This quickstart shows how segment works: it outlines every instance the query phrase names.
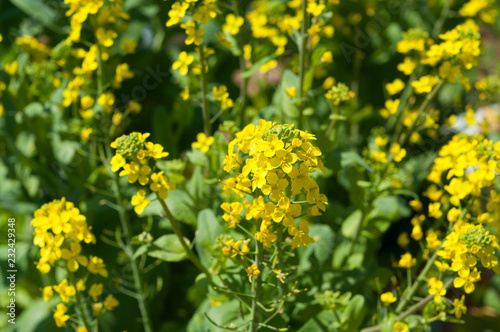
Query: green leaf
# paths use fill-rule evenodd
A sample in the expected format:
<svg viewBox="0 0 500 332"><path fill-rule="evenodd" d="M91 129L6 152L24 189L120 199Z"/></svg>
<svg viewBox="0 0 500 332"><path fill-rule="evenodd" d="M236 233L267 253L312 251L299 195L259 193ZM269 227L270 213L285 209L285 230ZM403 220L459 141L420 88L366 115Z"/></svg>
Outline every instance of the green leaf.
<svg viewBox="0 0 500 332"><path fill-rule="evenodd" d="M186 252L184 250L178 237L174 234L169 234L161 237L154 241L147 253L149 256L170 262L178 262L183 260L187 258ZM183 239L187 242L189 246L189 240L186 238Z"/></svg>
<svg viewBox="0 0 500 332"><path fill-rule="evenodd" d="M345 237L349 239L353 239L355 236L356 231L362 221L362 215L363 217L362 211L358 209L351 213L345 220L342 224L341 228L341 232Z"/></svg>
<svg viewBox="0 0 500 332"><path fill-rule="evenodd" d="M224 228L213 211L209 209L205 209L199 212L197 220L197 225L198 234L195 239L196 248L202 264L208 268L211 266L211 253L213 244L216 242L216 238L222 234L224 234Z"/></svg>
<svg viewBox="0 0 500 332"><path fill-rule="evenodd" d="M58 20L60 15L57 11L48 6L41 0L11 0L11 3L31 17L31 18L56 32L64 32L60 25L55 24Z"/></svg>
<svg viewBox="0 0 500 332"><path fill-rule="evenodd" d="M334 235L332 230L329 226L325 225L311 225L309 235L317 241L310 245L313 249L315 255L319 262L324 263L330 256L333 250Z"/></svg>
<svg viewBox="0 0 500 332"><path fill-rule="evenodd" d="M341 316L341 320L342 324L341 329L344 331L357 331L363 320L365 313L365 300L363 296L358 294L353 297L349 302Z"/></svg>
<svg viewBox="0 0 500 332"><path fill-rule="evenodd" d="M171 212L178 222L179 221L184 222L184 223L195 226L196 224L196 215L193 201L189 195L182 189L176 189L176 190L169 192L169 196L165 200L165 202ZM149 206L145 208L141 216L155 216L164 215L163 209L159 201L156 199L156 195L152 194L147 197L151 202Z"/></svg>
<svg viewBox="0 0 500 332"><path fill-rule="evenodd" d="M342 169L356 165L362 166L365 169L370 172L374 172L373 168L370 167L359 154L353 151L342 151L338 152L332 153L325 159L325 166L332 169L336 172Z"/></svg>
<svg viewBox="0 0 500 332"><path fill-rule="evenodd" d="M318 314L307 321L297 332L328 332L337 331L337 329L332 329L333 325L337 322L334 312L327 310L323 310Z"/></svg>

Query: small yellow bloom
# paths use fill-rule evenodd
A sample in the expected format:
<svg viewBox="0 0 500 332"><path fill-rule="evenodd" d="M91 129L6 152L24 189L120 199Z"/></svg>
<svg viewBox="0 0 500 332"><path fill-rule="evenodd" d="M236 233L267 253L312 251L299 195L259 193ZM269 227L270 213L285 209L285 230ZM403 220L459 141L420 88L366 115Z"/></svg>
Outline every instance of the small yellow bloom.
<svg viewBox="0 0 500 332"><path fill-rule="evenodd" d="M278 63L276 59L273 59L269 61L262 65L261 64L260 71L263 73L265 73L271 69L275 68L276 67Z"/></svg>
<svg viewBox="0 0 500 332"><path fill-rule="evenodd" d="M183 76L187 75L188 71L188 66L194 61L194 57L193 55L189 55L184 51L179 54L179 56L178 60L173 63L172 68L173 70L179 69L179 73Z"/></svg>
<svg viewBox="0 0 500 332"><path fill-rule="evenodd" d="M236 16L233 14L228 14L226 17L225 24L223 24L222 28L223 30L228 32L233 35L239 34L238 33L240 28L244 23L244 18L240 16Z"/></svg>
<svg viewBox="0 0 500 332"><path fill-rule="evenodd" d="M393 294L392 292L388 292L381 294L380 298L384 306L388 306L392 303L394 303L397 299Z"/></svg>
<svg viewBox="0 0 500 332"><path fill-rule="evenodd" d="M98 301L97 298L102 294L103 288L103 284L101 283L97 284L92 284L88 292L89 296L96 302Z"/></svg>
<svg viewBox="0 0 500 332"><path fill-rule="evenodd" d="M199 148L203 153L207 153L210 147L213 143L214 141L214 137L212 136L208 137L203 133L198 133L197 136L197 142L193 142L192 144L192 148Z"/></svg>
<svg viewBox="0 0 500 332"><path fill-rule="evenodd" d="M386 84L386 89L389 95L394 95L398 93L402 90L403 90L405 86L404 82L400 79L396 79L391 83Z"/></svg>
<svg viewBox="0 0 500 332"><path fill-rule="evenodd" d="M416 258L413 258L411 254L410 253L406 253L402 255L398 263L393 263L393 266L403 268L409 269L413 267L416 263Z"/></svg>
<svg viewBox="0 0 500 332"><path fill-rule="evenodd" d="M126 53L134 53L136 49L137 45L137 43L136 42L128 38L124 40L121 46L121 50L122 50Z"/></svg>
<svg viewBox="0 0 500 332"><path fill-rule="evenodd" d="M289 87L291 88L287 88L286 91L287 96L291 98L295 98L296 96L296 87Z"/></svg>
<svg viewBox="0 0 500 332"><path fill-rule="evenodd" d="M409 329L408 325L402 322L398 321L393 325L394 332L408 332L409 330Z"/></svg>
<svg viewBox="0 0 500 332"><path fill-rule="evenodd" d="M7 74L11 76L15 75L15 74L17 71L18 66L17 61L12 61L14 62L4 64L4 69Z"/></svg>
<svg viewBox="0 0 500 332"><path fill-rule="evenodd" d="M93 132L93 129L91 128L84 128L83 130L82 128L80 135L80 139L83 141L88 141L91 133Z"/></svg>
<svg viewBox="0 0 500 332"><path fill-rule="evenodd" d="M187 85L182 92L181 91L180 95L183 100L188 100L190 96L189 89L189 88Z"/></svg>
<svg viewBox="0 0 500 332"><path fill-rule="evenodd" d="M119 301L111 294L110 293L105 299L103 303L105 308L110 311L117 307L119 305Z"/></svg>
<svg viewBox="0 0 500 332"><path fill-rule="evenodd" d="M105 111L107 113L111 113L113 106L115 102L115 96L111 93L104 93L98 98L98 102L102 107Z"/></svg>
<svg viewBox="0 0 500 332"><path fill-rule="evenodd" d="M146 194L145 190L140 189L137 193L137 194L132 197L131 203L134 207L134 211L138 214L142 213L145 207L147 207L150 203L150 201L146 198Z"/></svg>

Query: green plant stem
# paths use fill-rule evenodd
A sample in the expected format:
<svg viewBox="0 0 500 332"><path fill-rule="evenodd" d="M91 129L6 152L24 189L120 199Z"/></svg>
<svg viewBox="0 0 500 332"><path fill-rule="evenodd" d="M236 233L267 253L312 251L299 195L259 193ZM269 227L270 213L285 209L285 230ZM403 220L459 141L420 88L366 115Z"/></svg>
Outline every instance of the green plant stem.
<svg viewBox="0 0 500 332"><path fill-rule="evenodd" d="M308 20L307 5L307 1L303 0L302 3L302 21L300 37L298 48L299 54L299 95L300 101L299 112L299 116L298 127L302 129L303 116L303 112L305 105L304 86L304 82L306 66L307 38Z"/></svg>
<svg viewBox="0 0 500 332"><path fill-rule="evenodd" d="M434 295L431 294L429 295L412 306L407 310L399 315L395 318L396 321L400 321L418 310L434 298ZM361 330L360 332L375 332L380 330L384 328L386 324L387 323L383 323L375 326L369 327ZM446 289L450 286L454 279L450 279L443 287Z"/></svg>
<svg viewBox="0 0 500 332"><path fill-rule="evenodd" d="M92 332L92 325L90 322L88 315L88 310L86 310L82 299L80 291L77 290L75 294L75 303L78 314L80 318L88 332ZM68 279L69 277L71 283L76 287L76 281L74 276L72 272L68 271Z"/></svg>
<svg viewBox="0 0 500 332"><path fill-rule="evenodd" d="M254 277L252 285L253 296L252 301L252 309L251 316L252 318L251 323L251 327L250 331L253 332L257 331L259 327L259 302L261 301L262 291L262 265L263 249L263 245L260 241L256 240L256 250L257 250L255 258L255 264L257 265L257 269L261 272L258 276Z"/></svg>
<svg viewBox="0 0 500 332"><path fill-rule="evenodd" d="M191 249L184 237L181 231L178 223L173 216L169 209L164 200L159 197L158 193L155 193L160 203L172 226L174 232L178 238L189 260L203 273L210 279L213 277L206 267L202 264L198 258Z"/></svg>
<svg viewBox="0 0 500 332"><path fill-rule="evenodd" d="M244 127L246 123L246 112L247 94L246 92L247 88L248 78L242 76L245 71L246 67L246 61L244 57L243 46L243 42L241 32L238 36L238 40L239 46L241 53L238 58L239 58L240 73L242 81L241 82L239 101L240 111L240 128ZM232 2L234 10L237 16L243 17L239 8L237 0L233 0Z"/></svg>
<svg viewBox="0 0 500 332"><path fill-rule="evenodd" d="M202 105L202 110L204 125L204 131L207 136L211 136L211 129L209 109L208 105L207 92L207 79L205 69L205 56L203 48L203 44L198 47L198 53L199 51L201 69L200 73L201 81Z"/></svg>
<svg viewBox="0 0 500 332"><path fill-rule="evenodd" d="M110 160L108 163L108 172L112 172L113 188L118 207L118 212L122 227L126 240L123 249L126 255L128 256L130 265L137 294L136 298L138 302L144 329L145 332L153 332L152 322L150 316L149 308L147 304L143 286L142 274L136 260L133 256L133 250L131 242L132 235L132 229L128 215L123 204L123 197L121 193L117 174L111 171ZM111 157L111 152L109 146L109 142L106 142L106 147L107 155Z"/></svg>
<svg viewBox="0 0 500 332"><path fill-rule="evenodd" d="M426 111L430 104L434 99L444 84L446 80L441 79L438 83L429 94L428 94L418 110L416 116L410 125L404 133L399 137L398 142L401 146L405 144L409 138L411 134L415 128L421 115Z"/></svg>
<svg viewBox="0 0 500 332"><path fill-rule="evenodd" d="M428 260L424 268L416 279L414 283L409 290L407 295L402 297L402 300L398 304L395 311L396 313L400 313L404 308L407 303L413 296L418 289L426 279L426 276L433 264L437 257L438 253L442 248L444 243L444 239L438 248L434 253L432 257ZM470 202L464 209L463 207L461 214L457 220L461 220L467 213L470 207ZM453 228L455 223L450 223L447 231L445 236L447 236Z"/></svg>

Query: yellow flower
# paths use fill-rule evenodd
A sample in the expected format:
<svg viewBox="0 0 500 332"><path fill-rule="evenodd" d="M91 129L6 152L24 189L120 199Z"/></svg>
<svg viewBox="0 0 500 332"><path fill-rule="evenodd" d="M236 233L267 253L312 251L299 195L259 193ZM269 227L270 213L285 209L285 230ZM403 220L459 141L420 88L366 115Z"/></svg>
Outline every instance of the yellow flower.
<svg viewBox="0 0 500 332"><path fill-rule="evenodd" d="M118 112L117 112L113 115L112 119L112 123L116 126L119 126L121 122L123 114L124 113Z"/></svg>
<svg viewBox="0 0 500 332"><path fill-rule="evenodd" d="M193 21L189 21L184 24L181 24L181 28L185 29L186 35L187 33L187 38L185 39L185 43L186 45L190 45L194 43L195 45L200 46L202 43L202 38L205 33L205 29L201 28L200 27L199 29Z"/></svg>
<svg viewBox="0 0 500 332"><path fill-rule="evenodd" d="M80 139L83 141L88 141L89 138L91 133L93 132L93 129L91 128L84 128L83 130L82 128L80 135Z"/></svg>
<svg viewBox="0 0 500 332"><path fill-rule="evenodd" d="M236 16L233 14L229 14L226 16L225 23L222 27L223 30L228 32L233 35L239 34L238 33L240 28L244 23L244 18L240 16Z"/></svg>
<svg viewBox="0 0 500 332"><path fill-rule="evenodd" d="M102 107L105 111L107 113L111 113L113 106L115 102L115 96L111 93L104 93L98 98L98 102Z"/></svg>
<svg viewBox="0 0 500 332"><path fill-rule="evenodd" d="M138 214L142 213L145 207L146 207L150 204L150 200L146 199L146 194L145 190L140 189L137 193L137 194L132 197L131 203L134 207L134 211Z"/></svg>
<svg viewBox="0 0 500 332"><path fill-rule="evenodd" d="M122 167L126 164L126 159L120 154L116 153L115 156L112 157L111 161L112 171L115 172L116 172Z"/></svg>
<svg viewBox="0 0 500 332"><path fill-rule="evenodd" d="M231 48L235 45L234 44L227 40L225 34L222 32L218 32L220 33L216 33L215 35L218 41L218 44L223 47L227 48Z"/></svg>
<svg viewBox="0 0 500 332"><path fill-rule="evenodd" d="M137 43L136 42L128 38L124 40L120 48L126 53L128 53L130 54L135 52L137 45Z"/></svg>
<svg viewBox="0 0 500 332"><path fill-rule="evenodd" d="M97 303L92 303L92 305L91 305L94 316L99 317L102 311L103 305L103 303L101 302L95 302Z"/></svg>
<svg viewBox="0 0 500 332"><path fill-rule="evenodd" d="M395 324L394 322L393 328L395 332L408 332L409 330L408 325L402 322L398 321Z"/></svg>
<svg viewBox="0 0 500 332"><path fill-rule="evenodd" d="M331 52L330 51L325 51L321 57L321 62L325 63L329 63L333 62L333 56Z"/></svg>
<svg viewBox="0 0 500 332"><path fill-rule="evenodd" d="M295 98L296 96L296 87L291 87L286 89L286 95L291 98Z"/></svg>
<svg viewBox="0 0 500 332"><path fill-rule="evenodd" d="M53 286L53 289L58 293L61 298L62 301L66 303L69 302L71 296L73 296L76 294L76 290L74 286L68 284L68 283L67 279L65 279L58 285Z"/></svg>
<svg viewBox="0 0 500 332"><path fill-rule="evenodd" d="M443 282L434 277L428 279L428 291L430 295L434 295L434 301L439 302L440 302L442 296L446 295L446 290L443 286Z"/></svg>
<svg viewBox="0 0 500 332"><path fill-rule="evenodd" d="M113 310L119 305L119 301L111 294L109 294L105 299L103 303L105 308L108 310L112 311Z"/></svg>
<svg viewBox="0 0 500 332"><path fill-rule="evenodd" d="M129 66L127 63L122 63L124 64L119 64L116 68L115 77L112 84L115 89L119 89L121 87L121 83L126 79L128 79L134 77L134 73L130 71Z"/></svg>
<svg viewBox="0 0 500 332"><path fill-rule="evenodd" d="M441 204L438 202L432 202L434 203L430 203L428 208L429 212L428 214L429 216L437 219L441 218L441 217L443 213L441 210Z"/></svg>
<svg viewBox="0 0 500 332"><path fill-rule="evenodd" d="M43 298L45 302L49 302L49 301L53 295L53 291L52 286L47 286L43 288L42 293Z"/></svg>
<svg viewBox="0 0 500 332"><path fill-rule="evenodd" d="M95 301L93 302L97 302L99 300L96 298L102 294L103 288L103 284L101 283L97 284L92 284L88 292L89 296Z"/></svg>
<svg viewBox="0 0 500 332"><path fill-rule="evenodd" d="M273 59L260 66L260 71L263 73L265 73L271 69L276 67L278 63L276 59Z"/></svg>
<svg viewBox="0 0 500 332"><path fill-rule="evenodd" d="M67 308L63 303L59 303L57 306L53 316L57 326L60 327L64 327L66 326L66 322L70 317L71 316L67 315L66 316Z"/></svg>
<svg viewBox="0 0 500 332"><path fill-rule="evenodd" d="M106 270L106 266L103 261L103 259L95 256L90 255L89 260L89 262L87 268L90 273L95 274L99 274L105 278L107 278L108 274L108 271Z"/></svg>
<svg viewBox="0 0 500 332"><path fill-rule="evenodd" d="M0 103L0 117L2 117L5 113L4 107L2 103Z"/></svg>
<svg viewBox="0 0 500 332"><path fill-rule="evenodd" d="M397 69L402 72L407 76L412 74L416 67L416 64L418 64L409 57L405 57L402 63L398 64Z"/></svg>
<svg viewBox="0 0 500 332"><path fill-rule="evenodd" d="M187 75L188 71L188 67L194 60L194 56L190 55L189 55L184 51L179 54L179 56L178 60L173 63L172 68L173 70L179 69L179 73L183 76Z"/></svg>
<svg viewBox="0 0 500 332"><path fill-rule="evenodd" d="M392 292L388 292L381 294L380 298L384 306L388 306L392 303L394 303L397 299L393 294Z"/></svg>
<svg viewBox="0 0 500 332"><path fill-rule="evenodd" d="M411 254L410 253L406 253L402 255L398 263L393 263L393 266L398 267L409 269L413 267L416 263L416 258L413 258Z"/></svg>
<svg viewBox="0 0 500 332"><path fill-rule="evenodd" d="M454 300L455 314L455 315L457 319L461 319L462 315L465 315L467 311L467 307L464 305L465 295L462 295L461 299L458 299L458 298Z"/></svg>
<svg viewBox="0 0 500 332"><path fill-rule="evenodd" d="M429 93L435 85L439 82L439 78L437 76L431 75L424 75L426 76L422 76L419 80L416 80L412 82L412 86L417 94Z"/></svg>
<svg viewBox="0 0 500 332"><path fill-rule="evenodd" d="M190 96L189 88L187 85L182 92L181 91L180 95L183 100L188 100Z"/></svg>
<svg viewBox="0 0 500 332"><path fill-rule="evenodd" d="M249 277L250 282L252 282L252 278L257 276L260 274L260 270L258 268L256 264L252 264L252 265L246 268L245 270L247 273L247 274Z"/></svg>
<svg viewBox="0 0 500 332"><path fill-rule="evenodd" d="M130 113L134 114L138 114L141 112L142 108L141 104L133 100L129 101L129 102L127 106L127 109Z"/></svg>
<svg viewBox="0 0 500 332"><path fill-rule="evenodd" d="M4 65L4 69L7 74L11 76L15 75L15 74L17 71L18 66L17 61L14 61L10 63L5 63Z"/></svg>
<svg viewBox="0 0 500 332"><path fill-rule="evenodd" d="M390 152L393 156L393 160L396 162L400 162L406 155L406 150L403 148L397 143L392 143L390 147Z"/></svg>
<svg viewBox="0 0 500 332"><path fill-rule="evenodd" d="M175 189L175 183L168 181L168 179L163 173L163 171L162 171L158 173L153 173L151 176L151 181L150 188L153 192L157 192L160 199L166 199L168 196L168 191L176 190Z"/></svg>
<svg viewBox="0 0 500 332"><path fill-rule="evenodd" d="M85 96L81 98L80 102L81 108L85 110L89 109L94 105L95 99L89 96Z"/></svg>
<svg viewBox="0 0 500 332"><path fill-rule="evenodd" d="M173 25L178 24L185 15L186 11L189 7L189 3L185 2L180 2L176 1L172 6L171 9L168 13L169 19L166 24L167 28Z"/></svg>
<svg viewBox="0 0 500 332"><path fill-rule="evenodd" d="M321 3L322 4L315 3L317 2L313 0L308 2L306 11L314 16L319 16L325 8L325 5Z"/></svg>
<svg viewBox="0 0 500 332"><path fill-rule="evenodd" d="M396 79L391 83L386 84L386 89L389 95L394 95L400 92L405 86L405 85L401 79Z"/></svg>
<svg viewBox="0 0 500 332"><path fill-rule="evenodd" d="M210 147L214 142L214 137L212 136L208 137L203 133L198 133L197 136L197 142L193 142L192 144L192 148L196 148L200 149L203 153L207 153Z"/></svg>
<svg viewBox="0 0 500 332"><path fill-rule="evenodd" d="M114 40L117 36L116 32L112 30L106 30L102 27L98 27L96 30L95 35L98 41L98 43L106 47L110 47L114 44Z"/></svg>

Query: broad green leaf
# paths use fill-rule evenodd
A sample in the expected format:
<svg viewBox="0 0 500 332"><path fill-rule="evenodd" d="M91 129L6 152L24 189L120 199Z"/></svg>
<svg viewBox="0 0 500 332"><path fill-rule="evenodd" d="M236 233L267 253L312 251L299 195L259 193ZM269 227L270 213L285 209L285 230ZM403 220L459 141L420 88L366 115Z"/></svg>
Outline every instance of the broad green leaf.
<svg viewBox="0 0 500 332"><path fill-rule="evenodd" d="M203 265L207 267L211 267L211 253L212 247L215 243L217 237L224 233L224 228L213 211L209 209L205 209L199 212L197 220L197 229L198 233L195 239L196 249L197 247L198 254Z"/></svg>
<svg viewBox="0 0 500 332"><path fill-rule="evenodd" d="M196 225L196 217L194 205L193 201L189 195L185 191L181 189L177 189L170 192L165 202L171 212L176 220L183 222L190 225ZM147 197L151 202L149 206L146 207L140 216L159 216L165 214L162 207L160 203L156 198L156 194L152 194Z"/></svg>
<svg viewBox="0 0 500 332"><path fill-rule="evenodd" d="M358 209L351 213L345 220L342 224L341 228L341 232L345 237L349 239L354 239L357 228L361 225L363 215L361 210Z"/></svg>
<svg viewBox="0 0 500 332"><path fill-rule="evenodd" d="M147 253L149 256L170 262L178 262L184 260L187 256L184 250L178 237L174 234L169 234L161 237L154 241ZM187 242L189 246L189 240L186 238L183 239Z"/></svg>
<svg viewBox="0 0 500 332"><path fill-rule="evenodd" d="M363 321L365 313L365 300L363 296L358 294L351 298L344 311L341 317L342 324L341 329L344 331L357 331L359 327Z"/></svg>
<svg viewBox="0 0 500 332"><path fill-rule="evenodd" d="M297 332L331 332L339 330L333 326L338 325L334 312L329 310L323 310L317 315L309 319Z"/></svg>

